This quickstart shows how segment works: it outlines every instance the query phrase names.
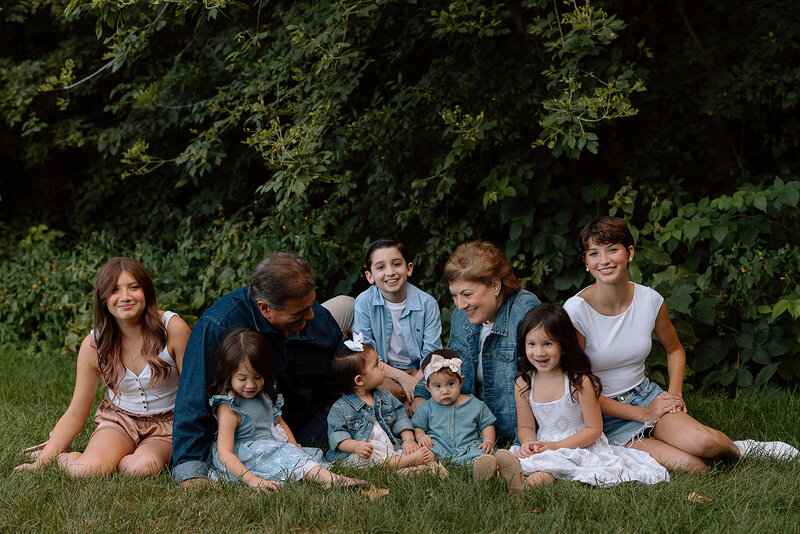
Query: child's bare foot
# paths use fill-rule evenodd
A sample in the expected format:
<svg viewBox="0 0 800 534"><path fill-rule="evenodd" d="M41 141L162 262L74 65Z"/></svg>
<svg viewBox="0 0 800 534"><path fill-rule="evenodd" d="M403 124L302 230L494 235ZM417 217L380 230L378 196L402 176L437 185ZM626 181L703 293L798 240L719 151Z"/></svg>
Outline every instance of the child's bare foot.
<svg viewBox="0 0 800 534"><path fill-rule="evenodd" d="M322 483L322 487L325 489L340 488L347 489L359 486L369 485L366 481L341 475L332 474L333 476L331 480Z"/></svg>
<svg viewBox="0 0 800 534"><path fill-rule="evenodd" d="M429 463L435 459L434 453L428 448L421 448L411 454L405 455L404 459L407 461L406 466L416 466Z"/></svg>
<svg viewBox="0 0 800 534"><path fill-rule="evenodd" d="M541 486L550 485L554 483L554 477L548 473L540 471L536 471L527 477L525 481L525 489L534 489Z"/></svg>

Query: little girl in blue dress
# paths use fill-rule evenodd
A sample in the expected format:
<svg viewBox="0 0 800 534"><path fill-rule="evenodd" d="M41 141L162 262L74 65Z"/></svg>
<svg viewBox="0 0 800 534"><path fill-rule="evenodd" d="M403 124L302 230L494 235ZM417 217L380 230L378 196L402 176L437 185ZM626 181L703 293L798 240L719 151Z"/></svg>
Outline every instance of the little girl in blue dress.
<svg viewBox="0 0 800 534"><path fill-rule="evenodd" d="M212 479L238 481L260 490L275 490L284 482L302 479L312 480L326 487L358 485L364 482L335 474L321 466L319 462L298 445L290 429L281 416L282 396L275 391L273 374L270 369L266 343L261 335L249 329L239 329L225 336L220 348L215 379L209 390L216 393L209 401L219 424L216 440L212 448Z"/></svg>

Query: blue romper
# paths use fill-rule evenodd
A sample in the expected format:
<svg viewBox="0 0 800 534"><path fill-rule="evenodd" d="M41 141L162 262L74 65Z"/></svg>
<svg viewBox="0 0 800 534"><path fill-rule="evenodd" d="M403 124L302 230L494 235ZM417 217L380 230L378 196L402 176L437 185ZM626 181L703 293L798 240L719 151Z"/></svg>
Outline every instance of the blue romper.
<svg viewBox="0 0 800 534"><path fill-rule="evenodd" d="M434 442L432 450L439 459L447 458L455 464L471 464L478 457L487 452L477 447L484 441L480 432L490 425L494 424L496 418L485 403L473 396L463 404L444 406L430 399L422 403L412 418L414 426L424 431Z"/></svg>
<svg viewBox="0 0 800 534"><path fill-rule="evenodd" d="M298 480L319 463L298 446L286 442L287 436L277 421L280 416L284 398L279 394L274 406L267 394L251 399L238 398L231 395L215 395L209 401L215 416L217 406L224 403L242 418L235 430L233 452L247 469L257 476L267 480L283 482L291 480ZM211 452L212 480L238 481L227 470L219 459L216 437Z"/></svg>

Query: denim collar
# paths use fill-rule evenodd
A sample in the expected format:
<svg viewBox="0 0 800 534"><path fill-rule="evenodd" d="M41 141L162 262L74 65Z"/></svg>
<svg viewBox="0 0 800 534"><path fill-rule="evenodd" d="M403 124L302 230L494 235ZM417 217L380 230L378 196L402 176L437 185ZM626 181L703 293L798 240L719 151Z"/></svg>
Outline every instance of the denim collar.
<svg viewBox="0 0 800 534"><path fill-rule="evenodd" d="M356 411L360 411L362 409L366 406L370 406L356 394L351 392L351 393L344 394L342 398L348 402ZM375 405L378 401L375 394L373 392L373 402Z"/></svg>

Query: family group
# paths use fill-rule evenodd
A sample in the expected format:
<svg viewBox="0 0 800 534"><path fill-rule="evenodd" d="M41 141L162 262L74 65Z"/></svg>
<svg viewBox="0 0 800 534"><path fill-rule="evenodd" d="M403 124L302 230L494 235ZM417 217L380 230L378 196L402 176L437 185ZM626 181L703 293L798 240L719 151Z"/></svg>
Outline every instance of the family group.
<svg viewBox="0 0 800 534"><path fill-rule="evenodd" d="M192 329L175 313L158 309L153 281L141 264L129 258L113 258L99 272L94 293L94 328L80 345L73 399L44 444L30 449L31 461L15 468L22 472L54 463L76 478L119 471L132 476L151 476L162 470L172 458L174 482L188 486L223 479L270 491L289 481L306 479L327 487L360 485L364 481L331 472L339 465L382 465L406 475L426 471L447 477L447 465L470 465L477 481L501 476L510 494L563 479L606 487L629 481L651 484L669 480L668 470L705 470L708 461L733 459L754 452L792 458L799 452L783 442L736 441L691 417L682 396L686 355L671 322L663 297L655 290L630 281L628 271L635 254L633 236L624 220L605 216L586 224L578 238L580 256L595 282L560 304L543 304L517 280L509 260L491 242L463 242L449 257L442 272L455 304L447 348L442 347L440 313L436 299L409 282L414 266L407 249L397 241L380 238L366 250L365 275L371 286L356 298L341 295L321 304L316 302L316 273L307 260L289 252L270 253L254 270L249 285L222 297L201 315ZM645 376L645 361L651 351L653 332L667 354L669 384L666 392ZM86 421L101 378L108 388L95 414L96 428L83 452L66 452Z"/></svg>

